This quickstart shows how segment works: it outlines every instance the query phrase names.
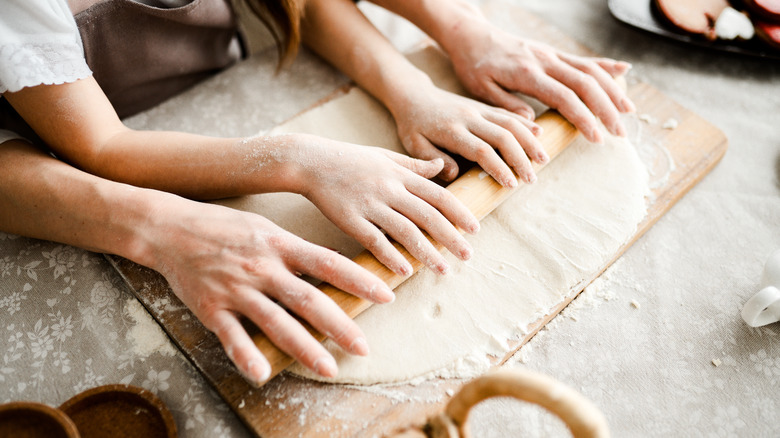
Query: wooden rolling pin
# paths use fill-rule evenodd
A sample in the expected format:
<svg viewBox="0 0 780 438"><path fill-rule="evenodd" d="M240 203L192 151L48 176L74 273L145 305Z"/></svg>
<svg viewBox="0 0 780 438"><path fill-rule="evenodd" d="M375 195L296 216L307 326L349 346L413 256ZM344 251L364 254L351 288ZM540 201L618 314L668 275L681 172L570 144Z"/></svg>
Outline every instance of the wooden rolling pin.
<svg viewBox="0 0 780 438"><path fill-rule="evenodd" d="M475 166L447 187L479 220L483 219L513 193L513 189L504 188L491 177L485 175L479 166ZM536 119L536 123L542 127L543 131L539 139L551 161L577 137L578 132L574 126L566 120L556 111L548 110ZM272 370L269 380L294 363L293 359L277 347L262 333L252 335L254 343L271 364ZM324 282L318 288L339 305L350 318L354 318L371 306L372 302L356 297ZM352 260L380 278L393 290L408 278L396 274L384 266L369 251L365 250ZM424 265L414 258L398 242L392 242L399 251L409 261L415 273ZM317 339L322 341L327 337L299 318L304 327ZM447 251L443 246L424 233L426 237L441 252ZM535 172L543 167L533 162Z"/></svg>

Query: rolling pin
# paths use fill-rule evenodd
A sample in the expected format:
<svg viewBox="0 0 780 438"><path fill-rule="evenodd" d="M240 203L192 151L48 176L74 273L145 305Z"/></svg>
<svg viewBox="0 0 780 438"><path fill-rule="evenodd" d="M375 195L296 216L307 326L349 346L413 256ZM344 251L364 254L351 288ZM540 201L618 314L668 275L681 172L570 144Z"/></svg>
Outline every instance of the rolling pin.
<svg viewBox="0 0 780 438"><path fill-rule="evenodd" d="M487 176L479 166L475 166L457 179L447 187L480 221L496 208L513 193L513 189L504 188L491 177ZM575 140L579 133L575 127L554 110L548 110L535 120L543 131L539 139L550 158L550 162ZM272 368L269 380L291 365L295 360L276 346L263 334L259 332L252 335L252 339L260 351L268 360ZM372 305L373 303L345 292L327 283L323 283L317 287L340 306L347 315L353 319ZM408 278L396 274L384 266L368 251L364 250L352 260L384 281L393 290ZM409 261L415 273L424 265L417 260L397 242L392 242L397 250ZM321 343L326 337L301 319L297 320ZM447 251L442 245L435 241L427 234L423 233L440 252ZM535 171L539 171L543 166L532 163Z"/></svg>

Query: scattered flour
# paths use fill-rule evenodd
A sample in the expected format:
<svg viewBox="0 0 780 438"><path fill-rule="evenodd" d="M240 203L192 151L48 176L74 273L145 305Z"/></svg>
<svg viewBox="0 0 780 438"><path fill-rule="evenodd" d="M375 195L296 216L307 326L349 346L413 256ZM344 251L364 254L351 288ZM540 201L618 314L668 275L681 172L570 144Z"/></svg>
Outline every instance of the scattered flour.
<svg viewBox="0 0 780 438"><path fill-rule="evenodd" d="M648 114L642 114L638 116L639 120L640 120L649 124L654 124L657 122L655 118L652 116Z"/></svg>
<svg viewBox="0 0 780 438"><path fill-rule="evenodd" d="M678 126L678 121L674 118L669 118L662 124L662 128L672 130L677 128Z"/></svg>
<svg viewBox="0 0 780 438"><path fill-rule="evenodd" d="M125 303L124 308L124 313L134 321L135 325L127 331L127 339L132 343L134 353L143 358L147 357L154 353L158 353L164 356L174 356L178 351L173 345L170 340L157 323L138 300L134 297L130 297Z"/></svg>

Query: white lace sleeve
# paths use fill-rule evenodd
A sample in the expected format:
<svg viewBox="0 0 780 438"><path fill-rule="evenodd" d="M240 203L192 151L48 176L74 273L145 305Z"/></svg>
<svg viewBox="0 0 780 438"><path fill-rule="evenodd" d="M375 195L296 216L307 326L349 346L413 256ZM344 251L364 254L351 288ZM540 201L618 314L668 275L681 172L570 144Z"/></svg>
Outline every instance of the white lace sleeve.
<svg viewBox="0 0 780 438"><path fill-rule="evenodd" d="M74 81L89 76L91 72L85 61L80 36L71 12L65 0L3 0L3 11L0 15L0 94L8 91L15 92L25 87L46 84L60 84Z"/></svg>

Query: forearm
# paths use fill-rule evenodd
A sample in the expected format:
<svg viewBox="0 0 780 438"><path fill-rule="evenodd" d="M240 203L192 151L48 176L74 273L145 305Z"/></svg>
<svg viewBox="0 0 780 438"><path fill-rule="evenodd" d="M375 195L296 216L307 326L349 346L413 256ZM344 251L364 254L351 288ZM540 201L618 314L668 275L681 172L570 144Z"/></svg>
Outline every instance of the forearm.
<svg viewBox="0 0 780 438"><path fill-rule="evenodd" d="M430 78L414 66L401 54L392 45L365 17L351 0L308 0L302 26L304 43L351 78L391 110L402 107L413 91L426 84L430 84Z"/></svg>
<svg viewBox="0 0 780 438"><path fill-rule="evenodd" d="M436 41L447 53L451 53L458 48L454 46L458 38L453 37L463 32L468 25L475 22L484 23L485 19L480 9L466 0L368 0L408 20Z"/></svg>
<svg viewBox="0 0 780 438"><path fill-rule="evenodd" d="M207 199L270 191L298 191L300 181L295 180L297 165L305 157L303 139L293 136L240 139L214 138L179 132L134 131L123 125L94 79L90 78L59 85L30 87L15 93L5 93L8 100L59 158L88 173L104 178L137 186L162 190L197 199Z"/></svg>
<svg viewBox="0 0 780 438"><path fill-rule="evenodd" d="M245 139L235 138L216 138L177 132L136 131L128 130L111 138L108 145L102 147L101 152L84 165L84 170L99 176L141 187L151 188L173 193L189 198L204 200L268 192L301 192L300 170L305 160L307 139L298 135L255 137Z"/></svg>
<svg viewBox="0 0 780 438"><path fill-rule="evenodd" d="M149 190L143 190L105 180L80 171L45 154L24 141L9 141L0 146L0 229L16 234L68 244L95 251L116 254L144 263L149 239L143 231L151 213L159 204L174 196Z"/></svg>

